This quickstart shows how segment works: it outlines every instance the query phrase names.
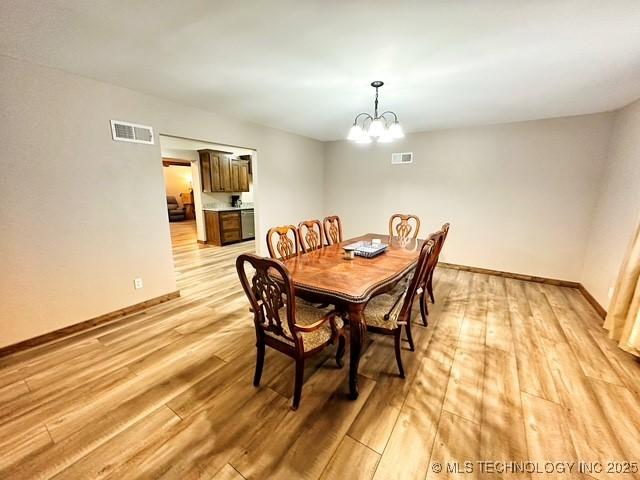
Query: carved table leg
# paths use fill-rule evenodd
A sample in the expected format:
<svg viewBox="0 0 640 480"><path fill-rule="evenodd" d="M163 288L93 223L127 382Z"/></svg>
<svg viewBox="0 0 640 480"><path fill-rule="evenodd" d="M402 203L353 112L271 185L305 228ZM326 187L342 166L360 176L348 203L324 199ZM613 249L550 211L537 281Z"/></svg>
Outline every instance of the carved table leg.
<svg viewBox="0 0 640 480"><path fill-rule="evenodd" d="M349 304L348 309L350 336L350 354L349 381L350 395L351 399L357 399L359 394L358 390L357 377L358 369L362 346L364 345L366 334L366 326L363 313L365 304Z"/></svg>

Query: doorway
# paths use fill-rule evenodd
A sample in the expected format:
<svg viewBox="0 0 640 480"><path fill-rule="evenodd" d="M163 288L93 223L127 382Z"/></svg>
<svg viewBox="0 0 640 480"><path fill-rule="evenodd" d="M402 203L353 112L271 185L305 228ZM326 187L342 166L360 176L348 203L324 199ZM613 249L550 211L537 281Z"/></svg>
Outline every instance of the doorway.
<svg viewBox="0 0 640 480"><path fill-rule="evenodd" d="M168 197L175 196L180 208L184 209L185 219L181 221L170 221L172 244L180 243L180 245L197 243L201 246L226 246L254 240L256 227L255 214L257 207L255 200L256 180L255 169L256 151L252 149L166 135L159 135L165 182ZM213 165L214 158L220 164ZM220 174L221 178L211 176ZM224 228L231 229L225 232Z"/></svg>

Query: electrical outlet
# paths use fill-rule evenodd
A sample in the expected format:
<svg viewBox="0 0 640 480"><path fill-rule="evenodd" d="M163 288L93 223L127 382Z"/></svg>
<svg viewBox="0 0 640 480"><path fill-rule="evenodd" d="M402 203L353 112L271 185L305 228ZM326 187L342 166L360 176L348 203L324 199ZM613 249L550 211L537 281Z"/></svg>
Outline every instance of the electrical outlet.
<svg viewBox="0 0 640 480"><path fill-rule="evenodd" d="M608 291L608 296L609 300L611 300L613 296L614 292L614 287L610 287Z"/></svg>
<svg viewBox="0 0 640 480"><path fill-rule="evenodd" d="M137 289L142 289L143 287L143 282L142 278L135 278L134 281L134 288Z"/></svg>

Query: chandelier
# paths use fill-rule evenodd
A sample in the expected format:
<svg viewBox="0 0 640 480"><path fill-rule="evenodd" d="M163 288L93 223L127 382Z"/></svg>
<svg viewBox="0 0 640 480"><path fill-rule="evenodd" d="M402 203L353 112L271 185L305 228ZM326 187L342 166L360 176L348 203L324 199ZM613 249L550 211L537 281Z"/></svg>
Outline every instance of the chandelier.
<svg viewBox="0 0 640 480"><path fill-rule="evenodd" d="M347 138L349 140L364 144L369 143L375 138L378 143L389 143L396 139L404 137L403 131L396 114L392 111L388 111L378 114L378 89L385 84L381 81L375 81L370 84L376 90L373 116L367 113L361 113L356 116Z"/></svg>

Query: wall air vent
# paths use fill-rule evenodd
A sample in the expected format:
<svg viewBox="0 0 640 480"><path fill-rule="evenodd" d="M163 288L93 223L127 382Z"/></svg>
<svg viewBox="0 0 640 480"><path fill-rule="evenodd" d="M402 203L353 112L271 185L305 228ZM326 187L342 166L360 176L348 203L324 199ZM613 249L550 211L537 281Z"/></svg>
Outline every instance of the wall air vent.
<svg viewBox="0 0 640 480"><path fill-rule="evenodd" d="M112 140L149 144L154 144L154 136L152 127L126 122L111 120Z"/></svg>
<svg viewBox="0 0 640 480"><path fill-rule="evenodd" d="M394 164L409 164L413 162L413 152L407 152L403 153L393 153L391 157L391 163Z"/></svg>

